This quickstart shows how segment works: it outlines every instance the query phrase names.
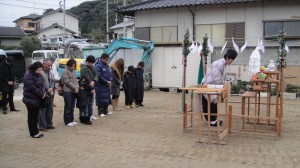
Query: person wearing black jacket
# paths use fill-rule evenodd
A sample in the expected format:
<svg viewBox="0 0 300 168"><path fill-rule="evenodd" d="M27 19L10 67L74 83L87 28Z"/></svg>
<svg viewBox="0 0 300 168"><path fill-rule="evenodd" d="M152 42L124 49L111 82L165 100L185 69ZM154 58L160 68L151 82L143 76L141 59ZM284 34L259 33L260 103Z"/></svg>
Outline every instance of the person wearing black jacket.
<svg viewBox="0 0 300 168"><path fill-rule="evenodd" d="M144 76L143 78L144 70L144 62L139 62L137 66L137 68L135 68L135 73L136 85L135 98L135 102L136 106L145 106L141 103L143 103L144 91Z"/></svg>
<svg viewBox="0 0 300 168"><path fill-rule="evenodd" d="M88 113L88 117L89 115L90 119L95 120L97 119L93 114L94 95L95 91L95 83L97 82L98 78L94 64L96 60L94 56L90 55L86 57L86 62L85 64L81 64L80 76L80 80L85 81L86 85L85 87L85 91L87 92L88 105L87 107Z"/></svg>
<svg viewBox="0 0 300 168"><path fill-rule="evenodd" d="M134 68L133 66L129 66L128 69L129 70L125 72L123 76L123 89L125 93L125 104L127 109L135 107L132 103L133 103L135 94L136 87L136 83L134 73Z"/></svg>
<svg viewBox="0 0 300 168"><path fill-rule="evenodd" d="M2 92L2 104L3 114L7 114L7 103L9 103L10 109L10 111L21 111L16 109L15 110L14 101L13 103L14 87L14 77L13 68L14 58L12 57L7 57L6 60L3 60L0 65L0 92Z"/></svg>

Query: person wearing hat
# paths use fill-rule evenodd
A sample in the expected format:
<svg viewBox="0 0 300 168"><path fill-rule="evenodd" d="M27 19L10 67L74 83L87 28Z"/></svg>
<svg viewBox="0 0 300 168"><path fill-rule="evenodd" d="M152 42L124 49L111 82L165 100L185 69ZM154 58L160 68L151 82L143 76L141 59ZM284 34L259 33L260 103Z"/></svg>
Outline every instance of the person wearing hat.
<svg viewBox="0 0 300 168"><path fill-rule="evenodd" d="M16 112L20 111L15 108L13 100L14 90L14 77L13 68L14 58L9 56L4 60L1 62L0 69L0 92L2 92L2 105L3 114L7 114L7 103L9 103L10 109L10 111L14 111Z"/></svg>
<svg viewBox="0 0 300 168"><path fill-rule="evenodd" d="M235 59L238 54L234 49L228 49L223 58L220 59L215 61L211 64L211 66L206 74L203 79L202 82L203 85L224 85L224 83L227 79L226 69L227 65L230 65ZM216 114L217 112L217 97L216 95L212 95L210 99L211 104L210 102L211 109L210 113L212 114ZM207 114L208 108L207 99L207 95L202 95L202 102L203 112ZM210 118L211 120L210 125L213 126L217 126L217 116L211 115ZM208 120L208 115L205 115L206 120ZM222 125L222 121L220 119L219 124Z"/></svg>

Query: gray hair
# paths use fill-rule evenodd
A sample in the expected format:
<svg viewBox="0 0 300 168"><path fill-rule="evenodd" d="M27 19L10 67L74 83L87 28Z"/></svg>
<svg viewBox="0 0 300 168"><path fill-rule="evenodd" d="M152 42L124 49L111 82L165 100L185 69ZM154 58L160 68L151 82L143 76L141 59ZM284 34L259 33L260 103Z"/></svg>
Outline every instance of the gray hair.
<svg viewBox="0 0 300 168"><path fill-rule="evenodd" d="M53 61L49 58L45 58L43 61L43 64L47 64L49 62L53 63L51 62Z"/></svg>

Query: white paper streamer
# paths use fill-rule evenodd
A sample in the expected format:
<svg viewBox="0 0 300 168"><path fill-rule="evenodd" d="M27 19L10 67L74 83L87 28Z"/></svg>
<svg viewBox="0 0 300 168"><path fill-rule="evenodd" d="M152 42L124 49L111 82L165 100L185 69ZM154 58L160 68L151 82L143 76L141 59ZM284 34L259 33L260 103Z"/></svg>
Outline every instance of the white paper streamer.
<svg viewBox="0 0 300 168"><path fill-rule="evenodd" d="M226 41L222 48L221 53L222 54L227 44L227 41Z"/></svg>
<svg viewBox="0 0 300 168"><path fill-rule="evenodd" d="M241 53L245 50L245 49L247 45L247 41L246 39L245 43L241 48L240 54Z"/></svg>
<svg viewBox="0 0 300 168"><path fill-rule="evenodd" d="M289 52L289 48L286 44L285 46L285 49L288 54Z"/></svg>
<svg viewBox="0 0 300 168"><path fill-rule="evenodd" d="M239 49L238 45L234 42L234 37L232 37L232 40L233 46L235 49L238 54L240 52Z"/></svg>
<svg viewBox="0 0 300 168"><path fill-rule="evenodd" d="M212 44L211 43L210 39L208 39L208 47L211 53L213 53L214 48Z"/></svg>

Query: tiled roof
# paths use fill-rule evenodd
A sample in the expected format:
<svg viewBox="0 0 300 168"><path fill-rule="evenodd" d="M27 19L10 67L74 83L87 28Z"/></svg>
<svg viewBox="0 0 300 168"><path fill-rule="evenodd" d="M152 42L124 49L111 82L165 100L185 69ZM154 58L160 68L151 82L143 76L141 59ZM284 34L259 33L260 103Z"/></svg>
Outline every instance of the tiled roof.
<svg viewBox="0 0 300 168"><path fill-rule="evenodd" d="M41 29L38 30L31 34L35 34L40 33L47 30L54 28L58 28L63 29L63 26L60 25L56 23L53 24L45 28ZM67 28L65 28L65 30L73 34L77 33Z"/></svg>
<svg viewBox="0 0 300 168"><path fill-rule="evenodd" d="M0 37L12 37L10 38L14 37L23 38L21 37L26 36L25 32L19 27L0 27Z"/></svg>
<svg viewBox="0 0 300 168"><path fill-rule="evenodd" d="M241 3L250 2L263 1L261 0L149 0L151 1L142 2L129 5L122 7L117 11L120 13L122 13L128 15L134 15L135 10L136 11L147 10L165 8L184 7L191 6L210 5L228 4L231 3Z"/></svg>
<svg viewBox="0 0 300 168"><path fill-rule="evenodd" d="M12 22L14 22L15 23L23 19L34 19L40 16L41 15L33 14L29 14L31 15L24 16L19 18Z"/></svg>
<svg viewBox="0 0 300 168"><path fill-rule="evenodd" d="M123 28L124 26L124 22L120 23L109 28L112 29ZM134 24L134 20L127 20L129 21L125 21L125 26L127 27L135 25Z"/></svg>

